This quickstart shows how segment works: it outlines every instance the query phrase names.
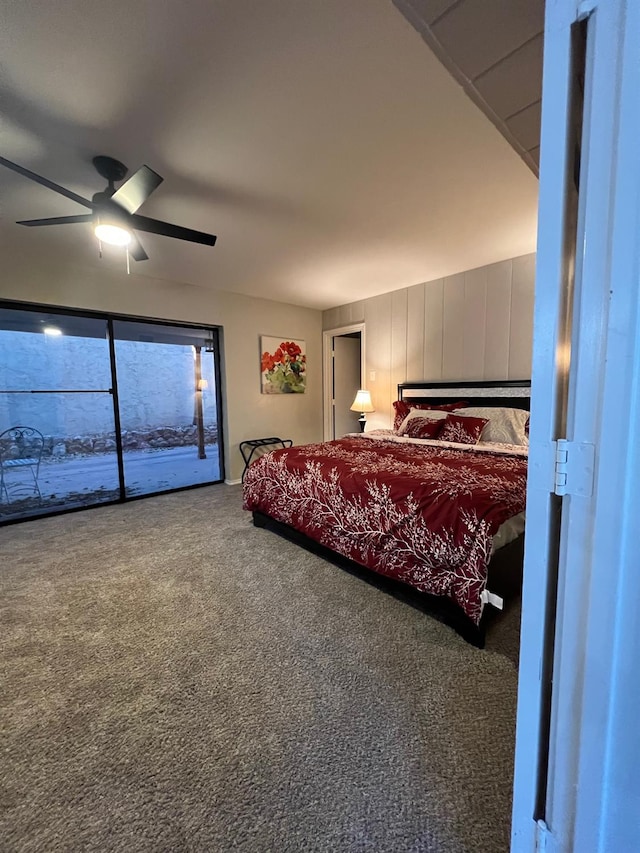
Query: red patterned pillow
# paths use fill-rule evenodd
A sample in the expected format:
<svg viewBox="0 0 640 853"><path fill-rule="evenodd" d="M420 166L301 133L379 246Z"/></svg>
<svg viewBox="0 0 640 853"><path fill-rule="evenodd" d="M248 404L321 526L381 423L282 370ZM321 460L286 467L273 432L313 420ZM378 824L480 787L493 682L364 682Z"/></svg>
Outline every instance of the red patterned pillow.
<svg viewBox="0 0 640 853"><path fill-rule="evenodd" d="M423 418L417 417L409 421L403 434L408 437L422 439L435 439L438 435L445 421L426 417Z"/></svg>
<svg viewBox="0 0 640 853"><path fill-rule="evenodd" d="M463 408L468 405L465 401L454 403L432 404L409 403L401 400L393 401L393 406L395 411L393 428L396 432L406 417L412 409L451 411L459 408Z"/></svg>
<svg viewBox="0 0 640 853"><path fill-rule="evenodd" d="M464 416L453 414L449 414L439 435L438 440L472 445L477 444L483 429L488 422L486 418Z"/></svg>

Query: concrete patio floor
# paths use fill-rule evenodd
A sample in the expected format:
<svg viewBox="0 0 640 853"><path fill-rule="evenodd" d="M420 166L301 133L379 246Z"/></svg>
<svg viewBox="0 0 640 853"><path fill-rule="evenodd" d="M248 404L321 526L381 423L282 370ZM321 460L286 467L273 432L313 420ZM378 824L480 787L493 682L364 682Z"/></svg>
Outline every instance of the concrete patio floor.
<svg viewBox="0 0 640 853"><path fill-rule="evenodd" d="M24 495L11 494L11 486L21 481L28 487L30 474L27 470L10 471L6 478L12 503L7 504L6 499L0 504L0 516L21 516L68 506L88 505L118 498L118 473L116 453L109 453L46 459L41 462L38 480L42 501ZM125 451L123 455L127 496L163 491L220 480L219 448L217 444L205 446L206 459L199 459L196 446Z"/></svg>

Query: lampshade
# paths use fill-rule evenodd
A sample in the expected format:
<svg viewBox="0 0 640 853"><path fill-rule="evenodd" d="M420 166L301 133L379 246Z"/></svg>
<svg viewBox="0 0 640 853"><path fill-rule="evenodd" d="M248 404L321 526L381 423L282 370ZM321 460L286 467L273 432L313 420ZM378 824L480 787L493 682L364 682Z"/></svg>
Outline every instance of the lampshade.
<svg viewBox="0 0 640 853"><path fill-rule="evenodd" d="M375 411L372 405L370 392L367 390L359 389L353 403L350 408L353 411L361 412L362 413Z"/></svg>

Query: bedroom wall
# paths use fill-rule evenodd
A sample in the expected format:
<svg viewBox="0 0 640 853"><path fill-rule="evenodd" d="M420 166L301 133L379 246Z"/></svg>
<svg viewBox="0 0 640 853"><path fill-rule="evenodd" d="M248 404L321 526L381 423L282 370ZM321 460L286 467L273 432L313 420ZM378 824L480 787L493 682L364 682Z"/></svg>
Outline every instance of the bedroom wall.
<svg viewBox="0 0 640 853"><path fill-rule="evenodd" d="M397 396L397 384L406 381L426 380L521 379L530 377L533 322L533 307L535 272L535 254L530 254L334 308L323 312L323 329L332 329L358 322L365 322L366 387L371 391L376 412L367 417L371 429L390 427L392 402Z"/></svg>
<svg viewBox="0 0 640 853"><path fill-rule="evenodd" d="M322 315L320 311L231 293L133 275L129 276L95 268L81 268L65 262L52 263L36 257L3 252L2 277L0 284L0 298L82 309L112 312L156 319L172 320L223 327L221 346L222 352L223 394L226 398L223 425L226 443L226 479L240 479L243 467L238 445L244 439L274 435L292 438L296 444L322 440L322 380L321 335ZM262 334L306 340L307 349L307 389L305 394L263 395L260 389L260 352L259 339Z"/></svg>

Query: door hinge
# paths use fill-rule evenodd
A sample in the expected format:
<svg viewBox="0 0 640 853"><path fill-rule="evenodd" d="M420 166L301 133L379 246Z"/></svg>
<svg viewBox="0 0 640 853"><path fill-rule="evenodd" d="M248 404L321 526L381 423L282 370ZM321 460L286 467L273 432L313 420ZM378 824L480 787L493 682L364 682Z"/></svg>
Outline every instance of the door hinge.
<svg viewBox="0 0 640 853"><path fill-rule="evenodd" d="M593 494L593 485L595 465L595 448L593 444L573 442L563 439L558 439L555 443L554 493L561 496L570 495L589 497Z"/></svg>

